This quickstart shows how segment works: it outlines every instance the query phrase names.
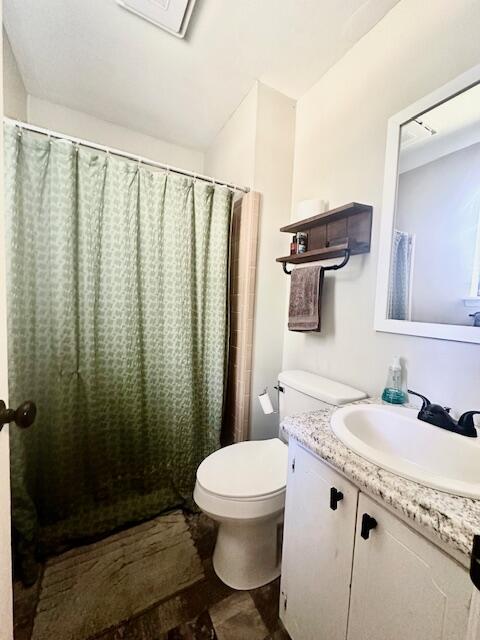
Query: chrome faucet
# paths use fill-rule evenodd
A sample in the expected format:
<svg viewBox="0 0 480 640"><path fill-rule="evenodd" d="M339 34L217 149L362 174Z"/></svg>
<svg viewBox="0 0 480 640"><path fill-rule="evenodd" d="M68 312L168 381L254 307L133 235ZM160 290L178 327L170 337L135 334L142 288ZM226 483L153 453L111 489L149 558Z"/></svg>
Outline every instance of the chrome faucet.
<svg viewBox="0 0 480 640"><path fill-rule="evenodd" d="M462 414L457 422L450 414L450 409L437 404L433 404L423 395L409 389L408 393L422 399L422 406L418 414L418 419L443 429L469 437L477 437L477 432L474 425L473 416L480 413L480 411L468 411Z"/></svg>

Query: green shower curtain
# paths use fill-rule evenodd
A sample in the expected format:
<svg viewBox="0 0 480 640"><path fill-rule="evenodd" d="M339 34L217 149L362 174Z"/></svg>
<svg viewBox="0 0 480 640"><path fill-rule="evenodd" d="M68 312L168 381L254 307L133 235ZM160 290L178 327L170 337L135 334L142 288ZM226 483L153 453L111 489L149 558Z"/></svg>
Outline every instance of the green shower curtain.
<svg viewBox="0 0 480 640"><path fill-rule="evenodd" d="M5 129L6 210L8 234L9 377L11 407L29 398L38 404L38 419L28 431L11 428L13 522L20 549L51 551L63 544L103 533L190 500L197 464L219 445L226 371L227 317L227 285L231 192L225 188L163 172L61 140L55 140L7 125Z"/></svg>

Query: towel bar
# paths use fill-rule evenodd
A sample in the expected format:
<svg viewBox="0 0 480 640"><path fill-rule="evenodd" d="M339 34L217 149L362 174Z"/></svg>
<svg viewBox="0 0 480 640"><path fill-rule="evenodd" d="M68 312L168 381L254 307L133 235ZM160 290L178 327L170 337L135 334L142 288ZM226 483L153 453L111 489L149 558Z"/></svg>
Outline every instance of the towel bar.
<svg viewBox="0 0 480 640"><path fill-rule="evenodd" d="M324 267L322 267L323 271L338 270L345 266L348 262L350 258L351 253L349 248L344 249L344 257L341 263ZM286 266L287 262L282 262L283 270L287 275L291 275L292 271L288 271Z"/></svg>

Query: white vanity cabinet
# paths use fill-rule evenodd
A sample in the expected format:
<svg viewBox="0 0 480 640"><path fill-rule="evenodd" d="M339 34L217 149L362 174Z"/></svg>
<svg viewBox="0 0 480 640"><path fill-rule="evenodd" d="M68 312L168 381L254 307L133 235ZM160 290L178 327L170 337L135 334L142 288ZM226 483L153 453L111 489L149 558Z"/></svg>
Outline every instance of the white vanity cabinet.
<svg viewBox="0 0 480 640"><path fill-rule="evenodd" d="M353 484L294 441L290 440L290 464L287 488L282 569L280 613L283 623L293 640L464 640L475 637L467 632L470 605L473 589L467 570L432 543L357 489ZM344 493L342 498L334 511L330 504L330 492L332 487Z"/></svg>
<svg viewBox="0 0 480 640"><path fill-rule="evenodd" d="M287 486L281 586L281 617L293 640L344 640L346 636L358 493L357 487L291 440L289 448L289 472Z"/></svg>

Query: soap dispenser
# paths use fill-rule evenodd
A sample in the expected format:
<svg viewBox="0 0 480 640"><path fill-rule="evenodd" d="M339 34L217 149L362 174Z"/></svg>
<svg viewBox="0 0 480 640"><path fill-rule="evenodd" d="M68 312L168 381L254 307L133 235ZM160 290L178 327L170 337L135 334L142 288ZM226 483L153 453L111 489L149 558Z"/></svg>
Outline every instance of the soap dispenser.
<svg viewBox="0 0 480 640"><path fill-rule="evenodd" d="M405 391L406 385L402 375L402 367L399 355L393 358L392 364L389 366L387 380L382 396L382 401L391 404L402 404L406 402L407 395Z"/></svg>

